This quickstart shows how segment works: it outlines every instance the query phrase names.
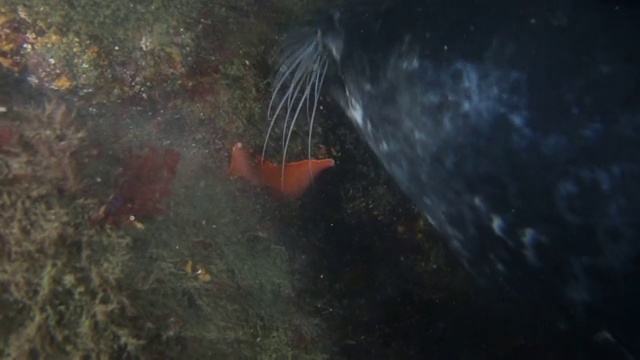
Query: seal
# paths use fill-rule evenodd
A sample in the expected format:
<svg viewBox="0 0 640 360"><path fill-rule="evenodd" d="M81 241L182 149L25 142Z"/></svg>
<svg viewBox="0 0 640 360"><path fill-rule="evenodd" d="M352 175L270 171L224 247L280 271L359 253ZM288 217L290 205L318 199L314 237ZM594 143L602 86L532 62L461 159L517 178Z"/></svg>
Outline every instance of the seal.
<svg viewBox="0 0 640 360"><path fill-rule="evenodd" d="M319 98L326 91L340 106L396 182L444 237L464 266L482 282L499 286L537 304L606 326L631 316L635 322L639 319L635 304L640 297L640 46L635 40L640 34L640 9L596 1L546 1L400 0L382 9L354 7L337 11L287 35L276 53L276 73L270 112L273 127L279 114L285 117L286 138L305 108L312 123Z"/></svg>

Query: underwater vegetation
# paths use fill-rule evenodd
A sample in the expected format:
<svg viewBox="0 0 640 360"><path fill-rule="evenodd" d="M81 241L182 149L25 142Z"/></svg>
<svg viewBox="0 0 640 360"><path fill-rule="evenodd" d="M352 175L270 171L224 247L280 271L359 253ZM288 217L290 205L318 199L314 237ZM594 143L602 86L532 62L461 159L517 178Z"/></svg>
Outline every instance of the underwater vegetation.
<svg viewBox="0 0 640 360"><path fill-rule="evenodd" d="M77 190L80 185L76 169L75 153L78 149L86 133L75 124L73 114L63 105L55 103L48 103L41 112L33 112L26 114L26 120L15 120L3 121L0 127L0 148L3 164L2 182L14 184L14 186L31 188L31 184L34 179L48 179L52 180L47 186L56 186L60 191L71 192Z"/></svg>
<svg viewBox="0 0 640 360"><path fill-rule="evenodd" d="M3 166L0 182L0 284L2 291L0 301L0 355L4 358L50 358L70 355L94 357L100 355L116 356L126 349L134 349L139 343L119 321L130 315L128 303L119 289L118 282L122 275L122 267L128 256L129 238L123 234L97 229L88 223L88 214L95 210L97 202L81 198L78 192L81 182L78 176L76 161L85 133L81 126L74 122L73 114L63 104L52 102L40 109L2 114L0 157Z"/></svg>
<svg viewBox="0 0 640 360"><path fill-rule="evenodd" d="M181 173L178 150L149 145L138 151L110 151L118 156L118 164L98 164L111 171L113 188L104 182L105 191L113 195L106 206L102 197L89 191L96 158L87 134L93 131L84 118L80 119L61 102L51 101L44 106L22 105L0 113L0 160L2 164L0 189L0 358L181 358L185 356L196 358L324 358L327 343L320 335L321 325L305 309L309 306L295 295L287 251L280 244L280 239L259 212L252 210L253 198L236 198L226 172L193 175ZM144 226L122 226L127 215L144 220Z"/></svg>

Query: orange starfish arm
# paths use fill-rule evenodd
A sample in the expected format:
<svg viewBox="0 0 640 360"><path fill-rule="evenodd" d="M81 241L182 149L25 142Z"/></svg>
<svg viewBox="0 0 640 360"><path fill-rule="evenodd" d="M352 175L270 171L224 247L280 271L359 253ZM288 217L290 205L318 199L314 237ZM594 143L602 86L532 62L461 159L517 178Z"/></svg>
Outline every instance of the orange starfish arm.
<svg viewBox="0 0 640 360"><path fill-rule="evenodd" d="M303 194L320 172L335 165L334 159L310 160L306 160L288 163L284 165L284 173L281 166L264 161L257 163L251 160L249 155L240 142L233 147L229 172L231 176L245 179L253 184L266 186L272 190L291 198L297 198Z"/></svg>
<svg viewBox="0 0 640 360"><path fill-rule="evenodd" d="M242 143L237 143L232 150L231 160L229 170L230 176L247 180L253 184L259 184L261 181L259 173L257 171L255 161L251 160L246 150L244 150Z"/></svg>
<svg viewBox="0 0 640 360"><path fill-rule="evenodd" d="M305 160L296 162L286 163L283 172L281 166L275 165L264 161L257 166L261 175L263 184L270 188L278 191L287 196L294 198L301 196L319 174L321 172L326 169L335 166L334 159L324 159L320 160Z"/></svg>

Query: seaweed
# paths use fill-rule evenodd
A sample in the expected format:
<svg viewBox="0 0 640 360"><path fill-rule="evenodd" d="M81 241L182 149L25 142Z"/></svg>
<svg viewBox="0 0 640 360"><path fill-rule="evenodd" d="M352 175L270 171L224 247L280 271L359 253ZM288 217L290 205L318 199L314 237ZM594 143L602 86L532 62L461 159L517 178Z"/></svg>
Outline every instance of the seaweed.
<svg viewBox="0 0 640 360"><path fill-rule="evenodd" d="M68 192L73 192L81 186L77 171L76 152L84 138L86 133L84 129L79 129L73 112L64 104L53 101L46 104L40 109L12 113L13 120L0 126L2 141L0 152L2 160L6 163L6 170L0 181L6 185L11 183L20 188L40 192L47 192L52 185L57 191ZM41 186L33 187L34 181Z"/></svg>
<svg viewBox="0 0 640 360"><path fill-rule="evenodd" d="M64 104L52 101L41 108L8 112L3 134L12 133L4 137L0 158L6 166L0 181L0 286L3 290L0 297L0 358L94 358L117 357L127 352L133 352L141 343L131 326L125 326L127 319L135 313L119 286L123 265L128 258L129 238L121 233L90 227L87 216L97 208L97 202L80 196L81 181L77 170L76 161L84 144L84 130Z"/></svg>

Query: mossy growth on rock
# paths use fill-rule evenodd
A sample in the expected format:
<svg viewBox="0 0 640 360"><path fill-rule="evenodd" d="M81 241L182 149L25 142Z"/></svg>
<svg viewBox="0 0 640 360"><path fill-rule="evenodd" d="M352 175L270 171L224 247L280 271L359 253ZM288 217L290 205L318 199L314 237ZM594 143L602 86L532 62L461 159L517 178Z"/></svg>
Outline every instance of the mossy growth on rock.
<svg viewBox="0 0 640 360"><path fill-rule="evenodd" d="M3 115L1 126L4 135L0 148L0 160L3 165L0 181L0 283L2 288L0 314L0 356L8 358L116 357L134 349L141 343L124 324L134 314L118 285L124 264L128 257L129 238L123 234L90 226L88 217L98 205L93 201L84 199L77 193L80 182L76 170L77 154L85 134L74 121L73 114L62 104L52 102L40 109L24 111L12 111Z"/></svg>

